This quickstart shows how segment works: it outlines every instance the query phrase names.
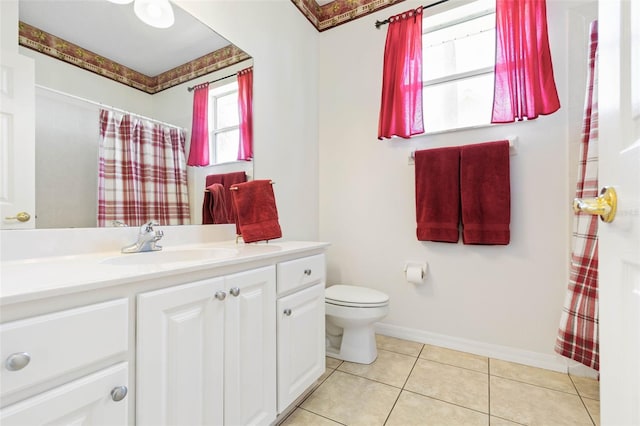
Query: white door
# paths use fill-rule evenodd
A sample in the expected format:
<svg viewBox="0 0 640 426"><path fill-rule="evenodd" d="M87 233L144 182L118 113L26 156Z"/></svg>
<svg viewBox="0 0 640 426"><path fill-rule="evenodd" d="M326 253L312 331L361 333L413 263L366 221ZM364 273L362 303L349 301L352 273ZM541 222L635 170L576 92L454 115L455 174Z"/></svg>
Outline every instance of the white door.
<svg viewBox="0 0 640 426"><path fill-rule="evenodd" d="M35 228L35 67L32 59L7 50L1 50L0 55L0 229L20 229Z"/></svg>
<svg viewBox="0 0 640 426"><path fill-rule="evenodd" d="M269 425L276 417L276 349L275 284L276 280L275 267L272 266L231 275L225 278L225 285L228 293L225 310L225 425Z"/></svg>
<svg viewBox="0 0 640 426"><path fill-rule="evenodd" d="M28 399L9 406L0 410L0 423L4 426L45 425L101 426L128 425L128 395L128 364L124 362L114 366L86 376Z"/></svg>
<svg viewBox="0 0 640 426"><path fill-rule="evenodd" d="M277 303L277 343L278 381L278 413L282 412L325 372L325 317L324 280L318 284L279 299Z"/></svg>
<svg viewBox="0 0 640 426"><path fill-rule="evenodd" d="M640 425L640 0L600 0L599 5L599 145L600 149L599 184L615 187L618 195L618 211L613 223L600 222L599 231L599 274L601 378L601 425Z"/></svg>
<svg viewBox="0 0 640 426"><path fill-rule="evenodd" d="M223 373L224 312L226 301L222 298L224 278L217 278L145 293L138 296L137 332L136 393L136 424L153 426L170 425L223 425Z"/></svg>

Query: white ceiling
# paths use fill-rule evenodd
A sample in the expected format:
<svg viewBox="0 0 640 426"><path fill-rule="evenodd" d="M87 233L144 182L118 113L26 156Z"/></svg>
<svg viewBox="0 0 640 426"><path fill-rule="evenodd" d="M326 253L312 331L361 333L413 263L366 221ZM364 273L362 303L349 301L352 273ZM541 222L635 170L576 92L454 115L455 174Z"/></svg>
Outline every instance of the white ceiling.
<svg viewBox="0 0 640 426"><path fill-rule="evenodd" d="M168 29L157 29L144 24L134 15L133 4L119 5L103 0L19 0L19 19L24 22L77 45L148 76L154 76L228 45L231 43L172 3L176 23Z"/></svg>

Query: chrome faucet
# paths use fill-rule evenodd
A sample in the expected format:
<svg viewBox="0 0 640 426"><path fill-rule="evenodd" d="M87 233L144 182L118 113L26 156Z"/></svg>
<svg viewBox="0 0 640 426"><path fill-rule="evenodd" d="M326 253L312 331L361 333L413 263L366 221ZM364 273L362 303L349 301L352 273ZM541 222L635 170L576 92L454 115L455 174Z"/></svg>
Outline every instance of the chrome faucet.
<svg viewBox="0 0 640 426"><path fill-rule="evenodd" d="M159 225L156 221L149 221L140 227L138 238L136 242L130 245L123 247L121 251L123 253L135 253L151 251L158 251L162 250L162 246L156 244L163 236L163 230L154 230L153 227Z"/></svg>

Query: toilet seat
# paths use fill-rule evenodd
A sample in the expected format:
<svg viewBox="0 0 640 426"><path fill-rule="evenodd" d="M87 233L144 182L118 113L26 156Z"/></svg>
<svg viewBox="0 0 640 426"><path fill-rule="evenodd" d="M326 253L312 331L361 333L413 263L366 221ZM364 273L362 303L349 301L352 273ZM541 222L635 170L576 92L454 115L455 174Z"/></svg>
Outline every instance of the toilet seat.
<svg viewBox="0 0 640 426"><path fill-rule="evenodd" d="M334 285L325 289L325 302L333 305L360 308L370 308L386 306L389 302L389 297L385 293L372 289L364 287L347 285Z"/></svg>

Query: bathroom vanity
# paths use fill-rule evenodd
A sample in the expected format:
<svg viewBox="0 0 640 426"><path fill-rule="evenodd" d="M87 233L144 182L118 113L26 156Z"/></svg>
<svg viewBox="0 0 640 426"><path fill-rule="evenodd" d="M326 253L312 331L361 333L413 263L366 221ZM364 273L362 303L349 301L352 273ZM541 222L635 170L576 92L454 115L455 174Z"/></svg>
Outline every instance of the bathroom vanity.
<svg viewBox="0 0 640 426"><path fill-rule="evenodd" d="M84 243L69 229L68 241L77 248L52 256L44 247L36 258L5 254L11 241L2 241L0 352L3 360L0 376L0 424L84 423L112 425L213 424L217 425L272 424L325 370L324 300L326 243L286 242L243 244L199 237L176 239L161 251L150 253L120 254L118 250L75 253ZM118 239L128 241L131 230L112 230L123 235ZM12 240L16 235L2 234Z"/></svg>

